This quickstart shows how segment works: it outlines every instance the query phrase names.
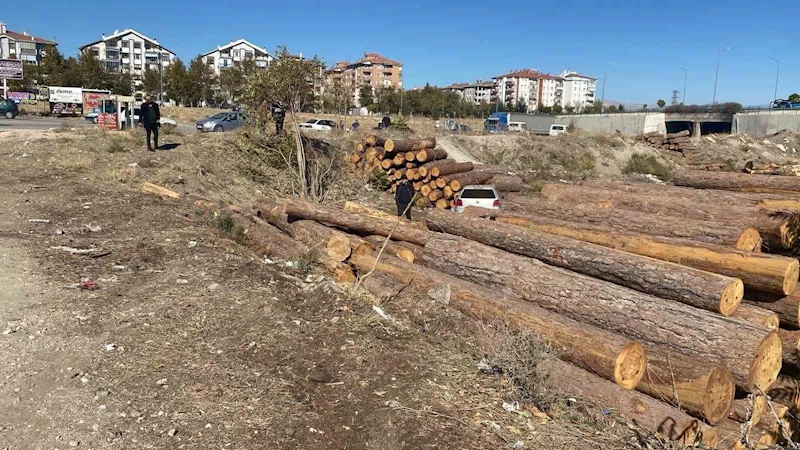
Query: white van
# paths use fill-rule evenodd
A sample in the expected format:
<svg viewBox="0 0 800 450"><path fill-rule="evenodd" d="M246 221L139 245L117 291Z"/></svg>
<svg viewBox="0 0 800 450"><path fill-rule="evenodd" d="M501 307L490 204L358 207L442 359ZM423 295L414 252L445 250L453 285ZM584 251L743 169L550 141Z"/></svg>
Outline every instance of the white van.
<svg viewBox="0 0 800 450"><path fill-rule="evenodd" d="M549 135L552 136L556 136L560 134L567 133L567 127L566 125L558 124L552 124L550 128Z"/></svg>
<svg viewBox="0 0 800 450"><path fill-rule="evenodd" d="M527 123L521 122L510 122L508 125L508 131L513 132L526 132L528 131L528 127Z"/></svg>

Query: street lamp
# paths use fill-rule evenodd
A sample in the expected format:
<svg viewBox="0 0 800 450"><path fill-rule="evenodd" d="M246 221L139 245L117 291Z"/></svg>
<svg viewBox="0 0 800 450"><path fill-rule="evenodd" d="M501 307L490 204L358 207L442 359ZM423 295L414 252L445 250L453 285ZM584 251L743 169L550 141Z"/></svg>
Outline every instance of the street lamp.
<svg viewBox="0 0 800 450"><path fill-rule="evenodd" d="M770 58L774 60L777 64L776 75L775 88L774 93L773 100L777 99L778 83L779 79L780 63L780 61L776 58L772 56Z"/></svg>
<svg viewBox="0 0 800 450"><path fill-rule="evenodd" d="M683 70L685 75L684 80L684 87L681 105L685 105L685 99L686 95L687 83L688 74L687 69L679 65L679 69Z"/></svg>
<svg viewBox="0 0 800 450"><path fill-rule="evenodd" d="M725 49L719 50L718 54L718 58L717 62L715 80L714 87L714 91L712 101L712 108L715 104L718 78L721 53L724 51L730 50L730 47L726 47Z"/></svg>
<svg viewBox="0 0 800 450"><path fill-rule="evenodd" d="M604 67L603 86L603 88L601 96L601 113L605 106L604 101L606 85L607 81L607 67L615 65L615 62L611 62L613 63L608 64Z"/></svg>

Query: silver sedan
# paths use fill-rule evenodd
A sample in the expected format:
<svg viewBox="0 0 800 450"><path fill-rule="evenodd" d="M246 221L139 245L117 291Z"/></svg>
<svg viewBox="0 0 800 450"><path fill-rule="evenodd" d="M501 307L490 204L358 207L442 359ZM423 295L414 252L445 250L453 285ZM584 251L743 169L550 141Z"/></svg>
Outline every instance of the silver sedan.
<svg viewBox="0 0 800 450"><path fill-rule="evenodd" d="M245 119L242 113L238 112L223 112L199 120L196 124L196 129L203 132L219 132L230 131L245 125Z"/></svg>

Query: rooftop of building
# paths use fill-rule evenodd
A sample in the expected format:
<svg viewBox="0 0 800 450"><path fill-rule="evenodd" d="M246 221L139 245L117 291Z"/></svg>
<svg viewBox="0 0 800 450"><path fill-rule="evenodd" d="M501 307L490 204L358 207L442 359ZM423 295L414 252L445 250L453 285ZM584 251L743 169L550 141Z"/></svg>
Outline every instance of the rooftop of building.
<svg viewBox="0 0 800 450"><path fill-rule="evenodd" d="M237 45L245 44L260 52L265 54L265 55L269 56L269 52L265 49L250 42L245 39L240 39L233 41L231 41L227 44L217 47L216 49L203 54L200 56L207 56L215 52L228 49Z"/></svg>
<svg viewBox="0 0 800 450"><path fill-rule="evenodd" d="M174 54L175 53L160 44L157 40L149 37L135 30L131 29L126 29L121 31L115 30L113 34L109 36L103 34L100 40L95 41L84 45L78 48L80 49L84 49L93 45L103 42L116 39L130 34L133 34L144 40L157 45L162 49Z"/></svg>
<svg viewBox="0 0 800 450"><path fill-rule="evenodd" d="M0 33L0 36L6 36L11 39L17 41L25 41L32 42L40 44L49 45L58 45L55 41L31 35L26 31L24 31L21 33L13 31L6 29L5 33Z"/></svg>
<svg viewBox="0 0 800 450"><path fill-rule="evenodd" d="M563 78L554 75L541 72L535 69L520 69L522 70L511 71L511 72L493 77L493 79L506 78L518 78L539 79L543 79L562 80Z"/></svg>

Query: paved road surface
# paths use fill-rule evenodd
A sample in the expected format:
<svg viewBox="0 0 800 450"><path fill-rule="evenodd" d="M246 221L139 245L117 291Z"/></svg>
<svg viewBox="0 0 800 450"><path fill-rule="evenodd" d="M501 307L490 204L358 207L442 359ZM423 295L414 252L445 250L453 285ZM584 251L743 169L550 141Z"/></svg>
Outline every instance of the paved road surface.
<svg viewBox="0 0 800 450"><path fill-rule="evenodd" d="M91 122L78 118L35 117L31 116L18 116L16 119L10 119L0 118L0 132L15 130L47 130L61 127L63 122L72 127L94 126Z"/></svg>

